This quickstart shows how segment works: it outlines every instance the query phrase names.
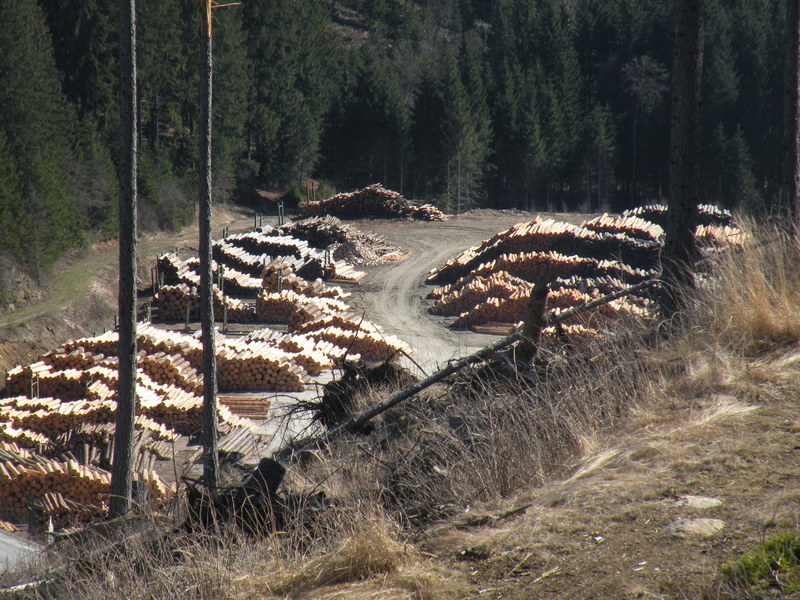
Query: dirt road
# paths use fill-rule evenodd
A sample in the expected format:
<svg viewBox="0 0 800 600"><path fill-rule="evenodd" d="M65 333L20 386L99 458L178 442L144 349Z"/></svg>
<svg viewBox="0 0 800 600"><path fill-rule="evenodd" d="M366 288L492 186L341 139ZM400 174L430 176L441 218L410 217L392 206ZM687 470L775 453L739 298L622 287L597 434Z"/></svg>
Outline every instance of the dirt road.
<svg viewBox="0 0 800 600"><path fill-rule="evenodd" d="M389 242L402 248L408 253L408 258L400 262L364 269L369 272L362 285L352 290L354 308L364 312L369 319L381 325L387 333L398 336L411 346L415 360L428 374L449 360L460 357L491 342L492 336L450 330L445 327L449 319L428 315L425 297L432 288L424 285L424 280L431 270L495 233L529 217L529 215L493 211L489 214L472 213L453 218L443 223L367 221L356 224L360 229L384 236Z"/></svg>
<svg viewBox="0 0 800 600"><path fill-rule="evenodd" d="M496 341L496 336L447 329L447 323L453 319L428 314L426 297L432 287L424 285L424 280L432 269L441 265L464 250L515 224L533 218L533 214L514 211L489 211L480 210L453 217L441 223L395 221L362 221L355 224L360 229L383 236L391 243L404 249L409 255L403 262L364 269L369 273L362 285L353 289L352 305L382 326L387 333L398 336L411 346L415 360L428 374L451 359L458 358ZM587 215L542 215L577 223L585 219Z"/></svg>

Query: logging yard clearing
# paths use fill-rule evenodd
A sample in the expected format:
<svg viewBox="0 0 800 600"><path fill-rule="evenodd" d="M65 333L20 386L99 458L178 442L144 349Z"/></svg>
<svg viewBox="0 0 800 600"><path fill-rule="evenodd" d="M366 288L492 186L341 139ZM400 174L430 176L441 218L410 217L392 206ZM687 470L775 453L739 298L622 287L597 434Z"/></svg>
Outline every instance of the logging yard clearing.
<svg viewBox="0 0 800 600"><path fill-rule="evenodd" d="M319 490L344 503L330 539L316 549L258 544L232 537L237 556L225 559L223 569L210 550L179 566L154 565L164 576L153 596L168 597L189 573L209 589L209 594L184 597L279 598L666 598L729 598L719 570L776 533L799 530L800 514L800 418L796 399L800 389L800 336L784 335L794 324L760 323L769 334L753 333L760 311L751 309L750 324L728 330L719 324L743 317L739 306L717 297L676 340L661 344L625 344L597 339L590 330L609 315L598 311L591 320L567 323L567 332L600 357L597 364L577 366L573 380L543 387L541 421L517 423L519 406L510 408L501 426L520 427L520 438L500 447L495 464L477 448L460 455L441 440L445 433L423 431L415 443L401 458L366 438L359 449L345 445L326 467L307 468L286 485ZM419 378L490 344L513 329L515 320L476 322L482 311L446 313L446 304L495 285L509 285L491 309L516 315L513 290L523 285L518 278L540 259L517 252L520 271L506 280L458 280L459 268L479 263L468 248L501 266L515 235L481 247L482 242L534 216L528 212L478 210L438 221L358 220L347 224L385 241L392 257L382 264L353 266L366 275L348 283L352 271L339 264L338 291L307 308L313 315L288 314L272 335L253 322L254 313L282 310L269 287L276 278L259 279L258 297L227 306L228 330L230 365L245 351L236 345L245 339L286 348L292 331L302 337L305 323L326 319L323 307L346 301L358 327L369 337L366 320L381 328L374 339L408 352L398 362ZM27 365L54 348L64 347L57 360L76 351L67 343L114 328L117 248L109 243L68 260L42 299L0 315L0 368ZM288 407L296 398L313 399L340 370L323 369L309 381L281 366L268 371L283 390L263 393L257 387L220 393L231 405L229 444L255 460L278 445L265 411ZM458 384L480 390L481 400L469 400L482 417L474 419L447 404L454 388L433 387L409 413L379 421L378 430L409 427L429 414L445 415L451 437L481 426L481 419L529 392L525 384L492 386L480 377ZM196 245L196 229L154 237L139 245L140 288L153 284L151 267L168 251L181 246L172 264L179 270ZM251 232L254 215L224 207L217 211L214 238ZM372 473L391 471L393 502L387 516L374 507ZM136 585L122 576L93 583L91 598L121 597ZM628 285L644 279L648 264L620 273L591 257L603 283L627 276ZM583 214L540 214L573 227L588 223L613 236L616 227ZM560 436L568 441L525 471L526 451ZM335 330L349 326L346 319L309 341L308 357L335 342ZM198 453L180 430L179 437L165 437L180 462ZM166 359L146 372L155 380L170 354L152 332L148 354ZM563 419L555 412L567 393L579 398L574 419ZM359 407L381 400L397 388L381 386L367 390ZM160 460L155 472L169 485L182 467ZM90 384L114 388L101 361L87 356L97 362ZM295 282L282 264L271 265L282 293ZM613 310L628 315L649 309L646 297L634 304L615 304ZM255 436L236 433L239 416L256 420ZM729 339L746 330L759 341L744 349ZM160 414L153 404L144 428L154 433ZM161 327L180 335L187 326L179 318ZM554 303L574 293L564 287L552 290ZM488 464L467 472L465 455ZM648 227L635 224L641 242L647 245ZM191 291L187 286L181 310L191 310ZM551 257L545 268L558 271L561 257ZM418 497L415 485L435 496L434 500ZM184 374L196 368L189 349ZM453 316L474 326L454 329ZM779 597L775 583L761 597ZM300 418L290 426L297 431L309 424ZM551 370L573 369L556 360ZM200 326L190 317L187 329L195 332ZM500 434L486 429L481 440ZM158 301L143 294L143 305ZM411 522L401 531L395 522ZM727 320L713 310L730 312Z"/></svg>

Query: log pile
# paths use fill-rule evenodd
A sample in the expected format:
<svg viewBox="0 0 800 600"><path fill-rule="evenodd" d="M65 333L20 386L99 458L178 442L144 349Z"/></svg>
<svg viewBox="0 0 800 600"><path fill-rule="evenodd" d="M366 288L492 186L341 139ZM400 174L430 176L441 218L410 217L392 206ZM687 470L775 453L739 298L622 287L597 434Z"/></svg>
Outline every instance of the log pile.
<svg viewBox="0 0 800 600"><path fill-rule="evenodd" d="M184 321L187 317L187 307L189 320L195 321L199 319L200 305L199 289L182 283L175 285L167 285L160 287L156 296L156 303L161 321ZM223 294L215 284L213 298L215 319L221 320L227 309L227 321L235 323L252 323L256 316L250 304Z"/></svg>
<svg viewBox="0 0 800 600"><path fill-rule="evenodd" d="M712 205L702 204L698 205L697 220L698 225L733 226L733 217L731 211ZM634 216L652 222L666 230L667 209L666 205L654 204L629 209L620 214L623 217Z"/></svg>
<svg viewBox="0 0 800 600"><path fill-rule="evenodd" d="M450 316L458 314L453 327L479 326L488 323L515 323L524 316L530 291L530 282L547 281L551 286L550 304L555 314L598 296L614 292L657 275L658 257L665 236L659 220L665 213L665 207L655 205L624 212L619 218L605 214L577 226L537 218L530 222L518 224L465 251L429 276L428 283L447 283L429 293L434 302L430 309L431 313ZM731 224L730 212L704 205L698 208L701 222L695 233L702 248L713 250L744 243L743 234ZM604 327L612 320L625 316L648 317L652 314L651 303L646 293L610 303L600 310L591 311L571 320L570 325L583 325L590 322L596 327Z"/></svg>
<svg viewBox="0 0 800 600"><path fill-rule="evenodd" d="M167 385L174 385L188 392L201 395L203 391L202 375L195 369L187 359L178 354L168 354L164 352L148 353L140 351L137 361L139 368L155 382Z"/></svg>
<svg viewBox="0 0 800 600"><path fill-rule="evenodd" d="M289 331L294 331L304 323L321 317L326 314L347 311L350 307L342 301L334 298L318 297L301 295L290 290L285 290L280 293L270 293L263 291L256 300L256 315L259 322L282 324L288 325Z"/></svg>
<svg viewBox="0 0 800 600"><path fill-rule="evenodd" d="M75 459L59 460L42 457L13 443L0 442L0 503L13 518L22 519L27 515L31 502L45 518L53 516L58 526L85 521L102 515L106 512L110 489L110 473L102 469L79 464ZM163 503L175 493L172 487L165 485L153 471L137 473L137 478L147 483L150 500L156 503Z"/></svg>
<svg viewBox="0 0 800 600"><path fill-rule="evenodd" d="M163 276L162 284L170 286L184 284L190 287L200 287L200 268L199 259L195 257L183 260L175 254L166 254L159 257L157 263L157 272ZM241 272L230 266L220 268L215 261L212 261L212 272L214 281L218 283L222 280L226 295L242 298L254 298L260 288L260 279Z"/></svg>
<svg viewBox="0 0 800 600"><path fill-rule="evenodd" d="M292 355L268 343L249 343L241 341L227 341L217 349L218 368L218 383L220 391L264 390L268 389L277 391L294 392L303 391L307 375L306 371L294 361Z"/></svg>
<svg viewBox="0 0 800 600"><path fill-rule="evenodd" d="M261 287L268 292L279 292L279 286L281 290L290 290L304 296L336 298L343 300L352 295L338 286L328 286L320 279L309 282L295 274L290 266L281 259L277 259L264 267Z"/></svg>
<svg viewBox="0 0 800 600"><path fill-rule="evenodd" d="M445 316L457 316L486 301L491 297L502 299L508 298L516 294L530 295L533 285L525 280L515 277L504 271L499 271L486 276L477 276L471 279L463 278L463 285L458 286L454 284L435 289L430 296L438 298L429 311L434 314Z"/></svg>
<svg viewBox="0 0 800 600"><path fill-rule="evenodd" d="M373 361L385 361L399 358L401 354L410 354L410 349L404 342L393 336L384 336L366 331L356 331L344 330L337 327L327 327L307 332L305 336L316 341L326 341L333 345L346 350L344 356L350 357L357 354L364 360Z"/></svg>
<svg viewBox="0 0 800 600"><path fill-rule="evenodd" d="M315 217L285 225L280 228L281 233L299 239L306 240L311 247L319 249L327 249L334 260L341 260L354 265L377 265L387 263L387 256L395 256L400 252L399 248L392 246L382 237L360 231L330 215L326 215L322 217Z"/></svg>
<svg viewBox="0 0 800 600"><path fill-rule="evenodd" d="M728 249L732 247L738 248L742 248L747 240L747 235L740 229L736 227L711 225L698 225L695 234L697 240L700 245L706 249Z"/></svg>
<svg viewBox="0 0 800 600"><path fill-rule="evenodd" d="M633 215L627 216L613 217L606 214L604 214L585 223L584 227L594 232L601 233L623 234L633 238L648 242L659 243L663 242L664 232L662 227L652 222Z"/></svg>
<svg viewBox="0 0 800 600"><path fill-rule="evenodd" d="M306 203L304 211L307 216L317 216L330 215L345 219L377 218L384 219L408 219L432 221L444 220L444 214L431 204L418 204L411 202L399 193L384 188L379 184L374 184L365 188L352 192L337 194L325 200Z"/></svg>

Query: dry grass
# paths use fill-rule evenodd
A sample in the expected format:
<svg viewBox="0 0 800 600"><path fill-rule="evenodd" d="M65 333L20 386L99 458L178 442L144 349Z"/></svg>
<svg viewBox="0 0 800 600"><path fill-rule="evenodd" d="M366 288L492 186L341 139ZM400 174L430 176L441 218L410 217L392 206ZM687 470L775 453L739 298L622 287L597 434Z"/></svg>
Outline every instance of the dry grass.
<svg viewBox="0 0 800 600"><path fill-rule="evenodd" d="M713 319L711 327L703 326L709 337L716 337L721 343L751 353L760 351L781 344L794 343L800 339L800 271L797 267L800 256L800 242L794 239L784 230L776 226L758 227L751 221L742 224L751 241L742 251L729 253L717 259L714 266L714 277L698 299L703 307L695 307L695 314L711 315Z"/></svg>
<svg viewBox="0 0 800 600"><path fill-rule="evenodd" d="M297 494L324 491L333 505L310 512L300 504L282 532L253 538L225 525L203 534L134 539L120 550L85 561L86 547L58 550L50 562L69 558L71 566L61 578L19 597L78 599L150 598L203 599L285 598L412 599L462 598L475 593L475 584L446 560L426 555L418 549L420 534L453 515L476 514L475 507L501 503L537 488L547 490L538 501L544 509L578 497L575 487L605 471L604 481L594 483L595 490L617 485L632 495L659 474L644 465L660 456L664 475L706 468L695 459L700 431L712 431L721 422L750 416L773 395L799 390L798 378L789 374L800 360L796 348L775 349L800 341L800 248L778 231L751 230L752 239L765 241L714 260L713 277L693 294L689 310L672 339L656 343L646 330L628 323L615 336L575 353L546 353L538 380L494 375L482 368L433 389L384 415L369 432L340 440L329 452L289 471L283 492ZM514 542L522 550L504 553L502 567L509 578L526 569L546 574L560 543L543 529L537 547L520 538ZM622 427L629 431L664 431L622 447L612 439ZM386 388L361 389L351 403L355 410L389 394ZM691 417L679 426L672 424L666 406L687 410ZM735 439L730 441L730 460L735 462L738 452ZM470 547L477 555L484 551L485 540ZM20 579L42 571L41 563ZM563 476L560 486L546 483Z"/></svg>

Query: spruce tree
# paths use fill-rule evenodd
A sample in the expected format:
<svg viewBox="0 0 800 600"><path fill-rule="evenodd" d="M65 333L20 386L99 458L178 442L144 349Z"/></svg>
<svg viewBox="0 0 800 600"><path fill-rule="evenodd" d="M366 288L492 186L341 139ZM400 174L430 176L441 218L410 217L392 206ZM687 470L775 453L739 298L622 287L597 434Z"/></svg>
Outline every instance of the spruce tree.
<svg viewBox="0 0 800 600"><path fill-rule="evenodd" d="M79 240L83 225L72 204L67 162L70 145L69 133L74 130L74 116L65 105L43 12L35 0L21 0L0 3L0 131L6 136L16 161L23 198L10 209L11 230L6 234L7 248L26 264L37 280L65 249Z"/></svg>

